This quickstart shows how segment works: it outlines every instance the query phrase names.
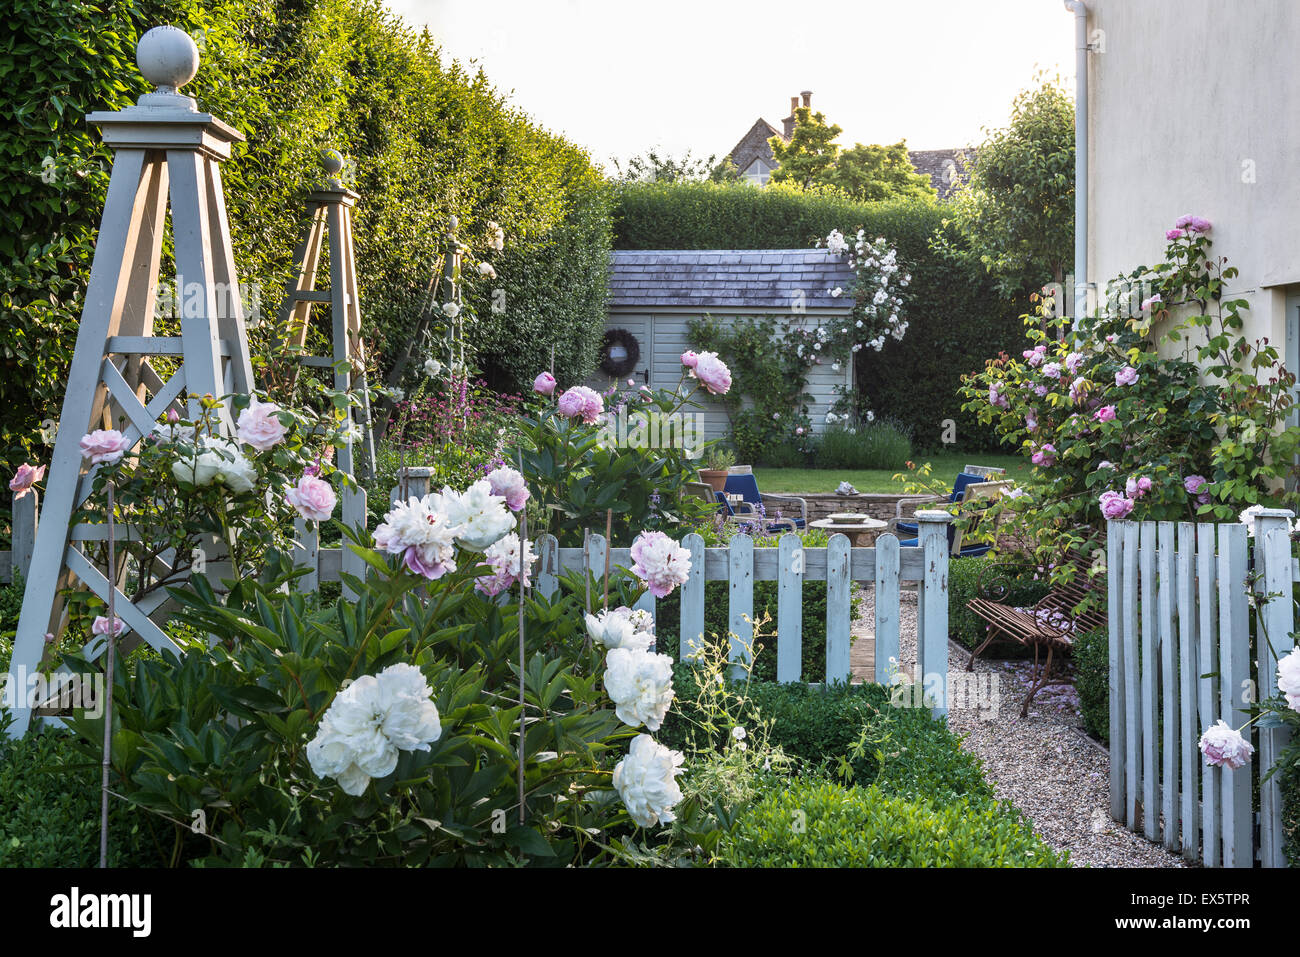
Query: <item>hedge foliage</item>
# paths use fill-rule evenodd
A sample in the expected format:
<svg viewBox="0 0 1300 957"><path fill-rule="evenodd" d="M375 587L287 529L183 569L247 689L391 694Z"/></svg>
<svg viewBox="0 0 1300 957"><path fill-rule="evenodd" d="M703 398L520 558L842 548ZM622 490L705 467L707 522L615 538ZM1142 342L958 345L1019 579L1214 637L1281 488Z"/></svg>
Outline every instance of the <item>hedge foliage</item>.
<svg viewBox="0 0 1300 957"><path fill-rule="evenodd" d="M891 796L876 787L845 787L815 779L796 782L789 789L773 792L742 813L720 848L723 862L736 867L1063 867L1067 862L1038 839L1028 821L1010 805L996 802L942 804Z"/></svg>
<svg viewBox="0 0 1300 957"><path fill-rule="evenodd" d="M1097 629L1080 635L1074 642L1072 653L1076 667L1075 686L1079 699L1084 725L1087 730L1104 742L1109 743L1109 665L1108 632L1104 629Z"/></svg>
<svg viewBox="0 0 1300 957"><path fill-rule="evenodd" d="M957 389L962 374L982 369L986 359L1015 346L1023 332L1015 305L1000 298L988 276L932 242L940 232L954 245L961 241L945 223L946 205L926 200L897 200L872 203L858 202L836 194L777 185L760 188L746 183L683 182L621 184L614 208L614 246L620 249L738 249L807 247L836 228L848 234L862 226L870 237L883 236L896 246L901 260L912 274L909 330L903 341L890 340L881 352L859 351L855 370L862 402L879 416L888 416L911 428L916 447L931 451L942 445L945 420L954 420L957 446L972 451L996 448L994 437L959 408Z"/></svg>
<svg viewBox="0 0 1300 957"><path fill-rule="evenodd" d="M552 358L560 381L579 380L593 368L603 317L609 236L608 189L586 153L510 108L484 77L445 61L431 36L416 33L372 0L12 0L0 33L0 282L0 470L47 457L36 431L43 419L57 419L112 159L84 118L91 110L124 108L148 88L134 64L135 41L150 26L166 22L190 30L203 48L199 75L184 91L248 138L222 166L240 281L259 285L262 316L273 318L301 231L304 198L320 179L319 150L336 147L349 160L343 177L361 193L354 224L364 320L383 365L404 346L422 307L450 216L460 217L459 236L474 249L485 248L489 221L499 222L507 233L506 251L493 257L505 293L504 312L491 314L486 280L468 292L483 321L469 330L470 344L501 387L520 386ZM268 348L270 322L253 335L255 356Z"/></svg>

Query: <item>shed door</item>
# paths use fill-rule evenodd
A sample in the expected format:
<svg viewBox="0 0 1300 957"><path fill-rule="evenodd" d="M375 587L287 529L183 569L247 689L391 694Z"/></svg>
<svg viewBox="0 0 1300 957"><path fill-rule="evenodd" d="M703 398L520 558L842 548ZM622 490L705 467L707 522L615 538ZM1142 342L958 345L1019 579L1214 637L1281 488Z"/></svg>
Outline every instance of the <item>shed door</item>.
<svg viewBox="0 0 1300 957"><path fill-rule="evenodd" d="M653 333L654 325L652 316L642 314L617 313L607 316L605 330L617 328L624 329L636 337L639 347L639 357L631 373L619 380L619 385L625 385L628 378L634 380L637 385L646 384L653 385L654 381L652 357L654 353ZM591 387L603 391L614 381L612 377L598 367L587 384Z"/></svg>

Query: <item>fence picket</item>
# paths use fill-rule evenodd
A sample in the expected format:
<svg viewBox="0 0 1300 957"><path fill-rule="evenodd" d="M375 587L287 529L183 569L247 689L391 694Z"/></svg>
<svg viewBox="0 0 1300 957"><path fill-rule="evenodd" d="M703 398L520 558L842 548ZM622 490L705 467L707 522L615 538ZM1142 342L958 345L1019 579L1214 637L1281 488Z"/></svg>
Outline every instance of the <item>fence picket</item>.
<svg viewBox="0 0 1300 957"><path fill-rule="evenodd" d="M845 535L837 533L830 536L826 551L827 617L826 678L828 683L851 681L851 617L852 583L850 579L851 543ZM879 654L879 637L877 632L876 654ZM877 592L877 603L881 599ZM879 557L879 541L877 547Z"/></svg>
<svg viewBox="0 0 1300 957"><path fill-rule="evenodd" d="M1126 522L1122 524L1123 542L1123 646L1125 723L1124 750L1126 793L1125 817L1128 828L1135 831L1140 823L1138 813L1141 787L1141 773L1140 752L1142 740L1141 701L1139 670L1138 616L1138 559L1140 527L1136 522Z"/></svg>
<svg viewBox="0 0 1300 957"><path fill-rule="evenodd" d="M729 660L735 662L745 660L752 661L753 625L753 577L754 557L753 540L749 535L737 534L729 541L729 599L728 628L732 636ZM737 667L732 673L742 671Z"/></svg>
<svg viewBox="0 0 1300 957"><path fill-rule="evenodd" d="M548 600L552 598L558 589L559 561L559 547L557 537L547 533L537 540L534 549L538 557L538 571L536 577L536 588L540 595Z"/></svg>
<svg viewBox="0 0 1300 957"><path fill-rule="evenodd" d="M1263 572L1259 590L1270 599L1257 611L1257 696L1262 699L1275 689L1278 653L1288 648L1293 625L1292 577L1290 566L1290 510L1265 509L1256 514L1257 571ZM1285 867L1284 836L1280 826L1282 812L1280 782L1277 775L1264 780L1276 763L1280 751L1287 741L1286 727L1260 725L1259 730L1259 751L1257 765L1260 782L1260 858L1264 867Z"/></svg>
<svg viewBox="0 0 1300 957"><path fill-rule="evenodd" d="M1108 730L1113 741L1122 741L1125 734L1124 678L1122 624L1124 618L1123 591L1123 524L1116 522L1108 523L1106 560L1107 568L1108 660L1109 711ZM1110 763L1110 816L1116 822L1124 821L1125 763L1118 755Z"/></svg>
<svg viewBox="0 0 1300 957"><path fill-rule="evenodd" d="M939 716L947 714L948 658L948 617L947 564L949 552L947 527L954 517L949 512L936 510L919 510L915 513L919 529L918 542L923 551L924 563L918 598L917 653L917 673L913 678L925 692L934 691L934 715Z"/></svg>
<svg viewBox="0 0 1300 957"><path fill-rule="evenodd" d="M1179 690L1180 718L1178 755L1181 771L1180 785L1181 797L1181 851L1186 860L1193 861L1197 856L1199 836L1199 805L1197 789L1197 768L1200 763L1197 742L1199 737L1196 716L1198 634L1195 607L1196 587L1195 526L1185 522L1177 526L1177 565L1179 665Z"/></svg>
<svg viewBox="0 0 1300 957"><path fill-rule="evenodd" d="M1174 573L1175 526L1170 522L1164 521L1157 524L1158 547L1157 552L1158 580L1158 636L1161 668L1160 689L1163 740L1161 785L1163 826L1162 833L1164 846L1173 852L1179 848L1179 759L1178 664L1178 645L1174 617L1177 584Z"/></svg>
<svg viewBox="0 0 1300 957"><path fill-rule="evenodd" d="M802 541L797 534L788 532L780 536L778 544L779 575L778 583L777 642L777 680L782 683L798 681L801 671L802 635L802 587L804 574Z"/></svg>
<svg viewBox="0 0 1300 957"><path fill-rule="evenodd" d="M586 572L589 578L594 578L590 600L593 610L601 608L604 582L604 572L606 560L606 540L603 535L592 533L588 538L586 551L587 563ZM611 554L610 559L611 571L617 565Z"/></svg>
<svg viewBox="0 0 1300 957"><path fill-rule="evenodd" d="M693 641L703 645L705 624L705 593L706 573L705 546L703 538L696 533L690 533L683 539L682 544L690 553L691 567L688 580L682 587L681 599L678 660L687 660L691 655Z"/></svg>
<svg viewBox="0 0 1300 957"><path fill-rule="evenodd" d="M1148 840L1158 841L1160 802L1158 752L1158 724L1159 706L1156 682L1158 673L1157 658L1158 647L1155 584L1155 562L1157 542L1157 527L1155 523L1145 522L1141 524L1139 561L1140 573L1141 628L1141 710L1142 732L1142 808L1143 832Z"/></svg>
<svg viewBox="0 0 1300 957"><path fill-rule="evenodd" d="M1198 698L1199 718L1197 728L1202 729L1212 724L1218 711L1218 642L1216 525L1200 522L1197 526L1198 612L1198 634L1200 641L1198 661ZM1207 867L1218 867L1220 863L1221 820L1221 773L1219 768L1203 763L1201 780L1202 862Z"/></svg>
<svg viewBox="0 0 1300 957"><path fill-rule="evenodd" d="M294 522L295 530L295 538L292 554L293 565L297 568L305 568L308 572L299 580L298 588L308 591L316 591L319 586L319 525L314 522L309 525L303 518L296 518Z"/></svg>
<svg viewBox="0 0 1300 957"><path fill-rule="evenodd" d="M1250 675L1249 646L1247 640L1233 641L1232 636L1246 636L1248 627L1248 607L1246 589L1246 563L1247 529L1241 524L1220 524L1219 529L1219 591L1220 633L1219 652L1220 666L1221 718L1234 728L1242 727L1249 718L1240 699ZM1250 774L1230 772L1222 774L1222 830L1224 866L1247 867L1253 864L1252 832L1251 779Z"/></svg>
<svg viewBox="0 0 1300 957"><path fill-rule="evenodd" d="M900 650L900 546L897 537L891 533L886 533L877 538L875 545L876 555L875 582L875 632L874 661L875 679L878 683L887 683L892 677L889 673L891 662L897 666Z"/></svg>

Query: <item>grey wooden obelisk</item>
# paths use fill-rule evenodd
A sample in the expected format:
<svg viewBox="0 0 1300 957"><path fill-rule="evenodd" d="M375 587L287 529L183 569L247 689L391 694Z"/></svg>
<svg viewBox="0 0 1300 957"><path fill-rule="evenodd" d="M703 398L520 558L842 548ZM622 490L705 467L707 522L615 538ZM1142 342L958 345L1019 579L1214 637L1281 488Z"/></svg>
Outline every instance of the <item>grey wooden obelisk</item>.
<svg viewBox="0 0 1300 957"><path fill-rule="evenodd" d="M42 663L46 632L59 633L63 611L57 594L75 579L105 600L115 584L83 554L81 542L105 539L105 525L73 524L73 516L91 492L94 469L84 467L78 440L90 429L121 426L133 448L169 408L186 408L196 417L202 396L252 391L253 379L219 165L242 135L210 114L198 112L194 100L176 91L196 75L200 56L190 36L175 27L157 27L145 34L137 45L137 61L144 76L158 88L124 111L91 113L87 118L114 151L114 163L85 299L22 605L9 676L15 719L9 733L24 734L31 720L33 700L23 685ZM164 222L170 204L180 321L180 336L154 336L154 314ZM148 616L167 599L161 588L138 604L119 589L115 597L117 615L131 632L157 649L177 647ZM180 366L164 381L149 360L167 356ZM222 431L231 430L229 409L222 409ZM83 650L93 658L102 644L94 641ZM164 555L166 561L189 563L189 556Z"/></svg>
<svg viewBox="0 0 1300 957"><path fill-rule="evenodd" d="M328 177L322 186L309 195L307 207L308 231L295 251L294 268L280 313L281 325L286 331L288 345L302 365L333 370L333 389L360 392L360 410L349 408L344 426L350 432L359 431L359 441L350 441L337 452L336 468L355 479L374 475L374 446L365 360L351 214L360 194L345 187L339 178L343 163L342 155L330 149L321 158ZM304 355L313 309L318 304L329 306L331 356ZM366 526L367 501L363 487L344 487L341 496L342 523L350 527ZM311 567L318 529L296 522L298 546L305 563ZM342 556L343 571L364 577L364 560L345 547ZM327 235L329 288L319 290L317 282ZM351 598L351 589L345 586L344 593Z"/></svg>

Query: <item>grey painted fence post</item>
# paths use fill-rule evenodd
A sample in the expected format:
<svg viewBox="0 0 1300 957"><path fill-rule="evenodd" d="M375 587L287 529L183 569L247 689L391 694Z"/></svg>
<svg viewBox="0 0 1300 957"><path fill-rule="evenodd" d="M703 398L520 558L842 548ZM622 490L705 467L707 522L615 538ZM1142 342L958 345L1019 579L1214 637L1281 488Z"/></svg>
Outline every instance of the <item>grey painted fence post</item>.
<svg viewBox="0 0 1300 957"><path fill-rule="evenodd" d="M918 601L917 669L915 679L924 691L933 694L935 704L933 709L936 716L946 715L948 708L948 563L949 559L948 526L954 518L950 513L942 510L921 510L916 512L919 530L918 544L924 554Z"/></svg>
<svg viewBox="0 0 1300 957"><path fill-rule="evenodd" d="M15 580L20 574L24 582L28 579L37 528L39 505L38 494L34 488L21 497L15 495L12 505L11 536L12 546L10 580Z"/></svg>

